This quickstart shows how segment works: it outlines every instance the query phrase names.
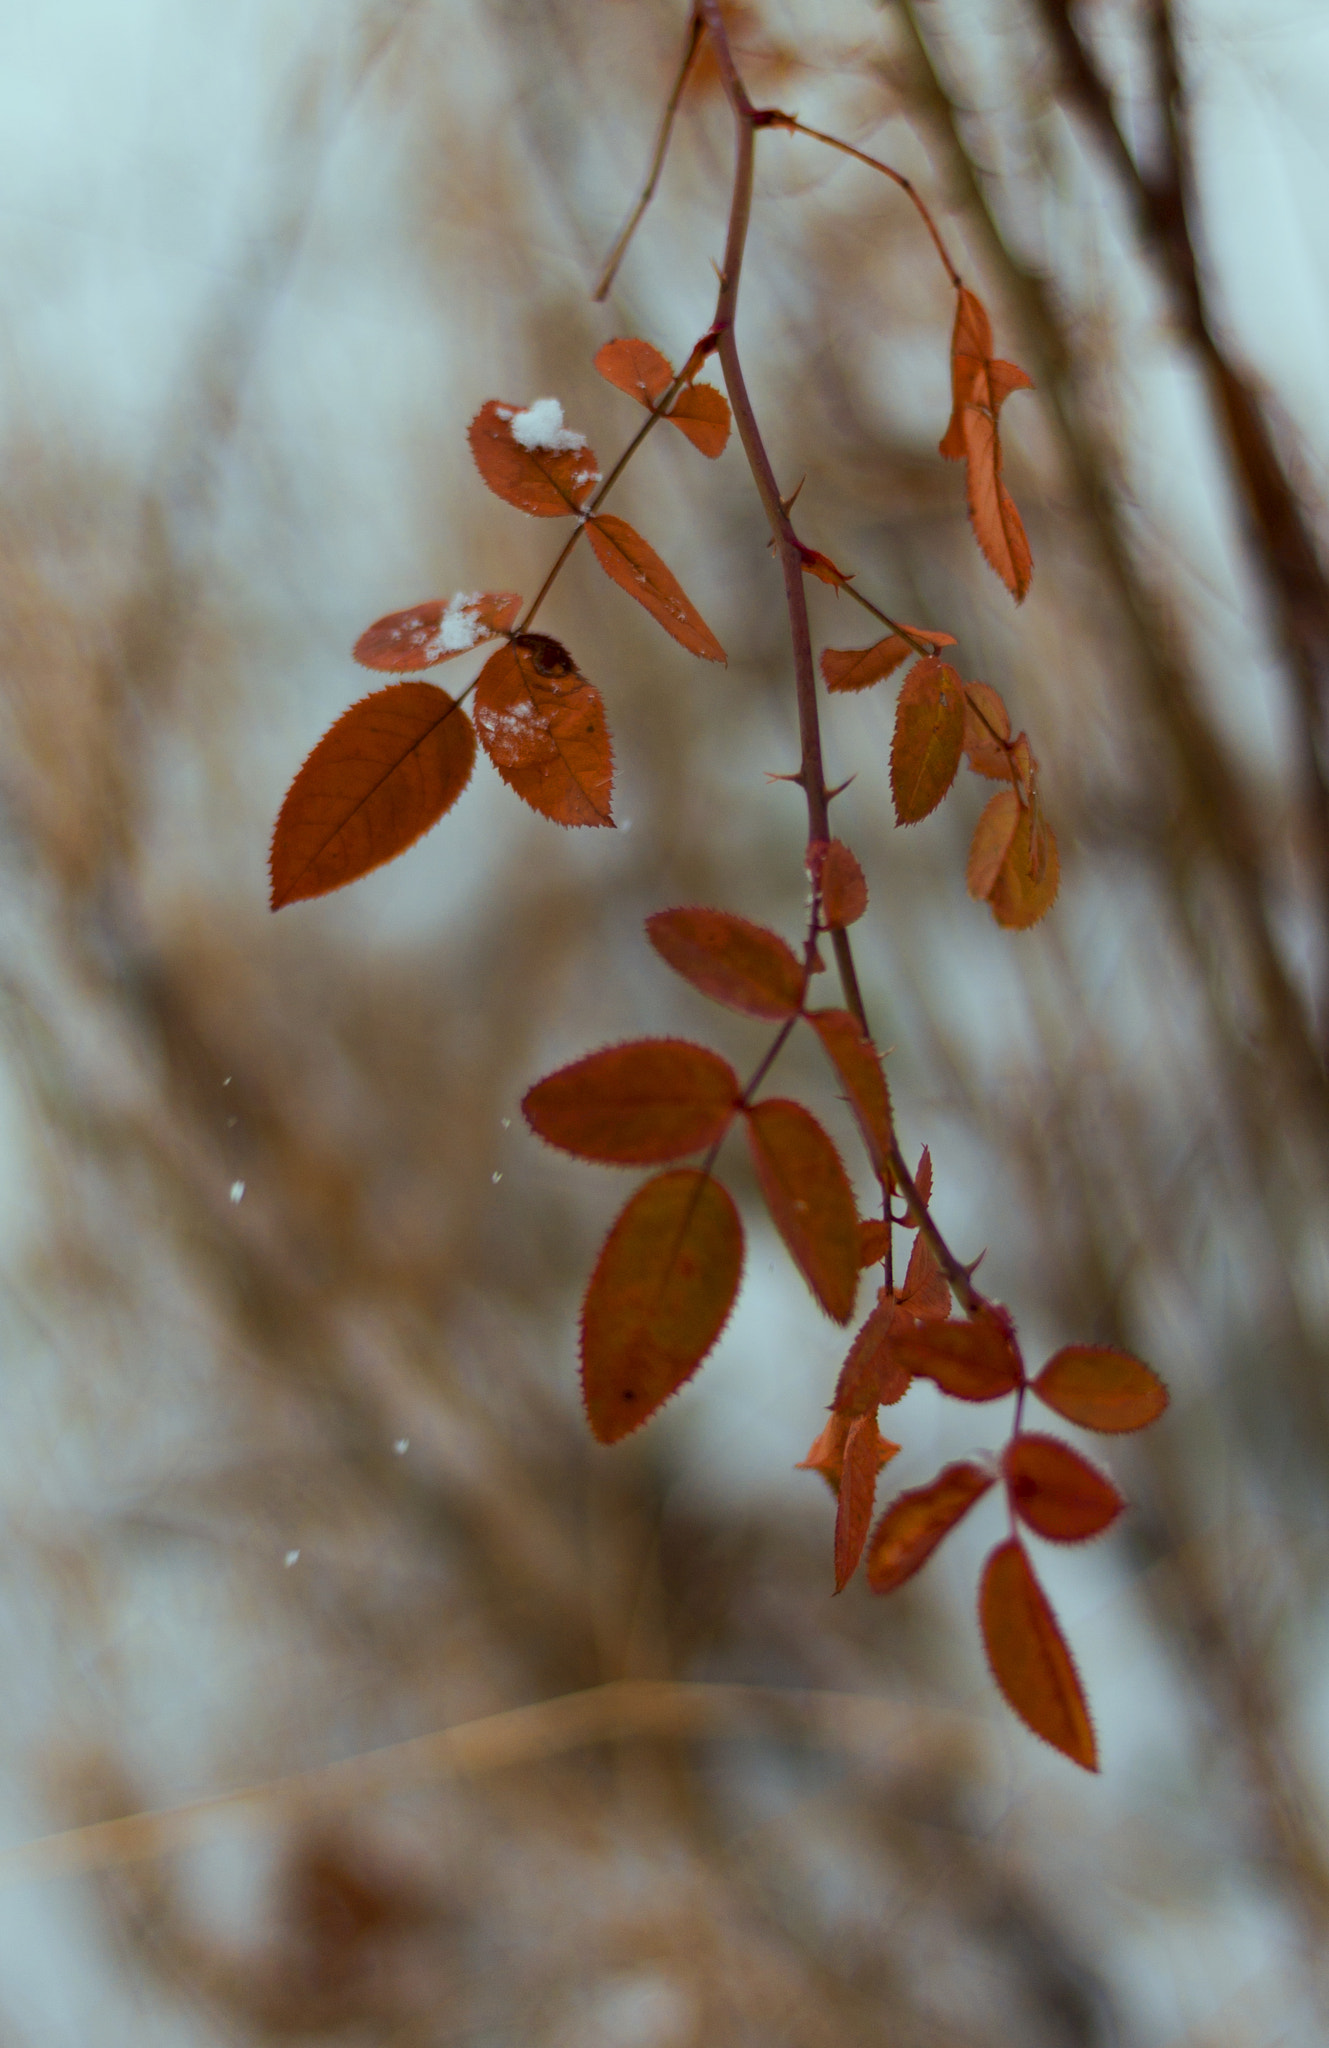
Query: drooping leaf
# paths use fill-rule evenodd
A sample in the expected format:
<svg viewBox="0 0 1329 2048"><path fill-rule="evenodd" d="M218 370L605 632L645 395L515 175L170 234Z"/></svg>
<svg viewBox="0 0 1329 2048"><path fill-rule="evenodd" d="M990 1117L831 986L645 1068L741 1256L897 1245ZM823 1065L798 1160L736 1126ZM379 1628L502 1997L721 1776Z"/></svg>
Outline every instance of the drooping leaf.
<svg viewBox="0 0 1329 2048"><path fill-rule="evenodd" d="M1019 603L1027 592L1032 572L1032 562L1020 517L1001 479L1002 456L998 425L999 408L1012 391L1031 387L1031 379L1016 365L992 357L992 332L986 311L973 293L960 287L951 346L953 412L939 450L946 459L966 460L967 494L971 523L982 551Z"/></svg>
<svg viewBox="0 0 1329 2048"><path fill-rule="evenodd" d="M814 1441L805 1458L793 1469L815 1471L825 1479L832 1492L838 1495L843 1468L845 1445L854 1418L848 1414L832 1411L825 1426Z"/></svg>
<svg viewBox="0 0 1329 2048"><path fill-rule="evenodd" d="M1150 1367L1130 1354L1109 1346L1067 1346L1053 1355L1032 1383L1032 1389L1046 1405L1074 1424L1101 1433L1127 1433L1150 1425L1166 1410L1169 1400L1167 1389Z"/></svg>
<svg viewBox="0 0 1329 2048"><path fill-rule="evenodd" d="M798 1013L803 998L803 969L788 945L773 932L726 911L686 907L657 912L645 921L648 937L658 953L677 972L710 998L749 1015L779 1019Z"/></svg>
<svg viewBox="0 0 1329 2048"><path fill-rule="evenodd" d="M1030 1730L1088 1772L1098 1770L1095 1735L1076 1668L1052 1610L1017 1538L999 1545L988 1560L981 1583L979 1607L984 1642L993 1674L1007 1701Z"/></svg>
<svg viewBox="0 0 1329 2048"><path fill-rule="evenodd" d="M805 574L811 575L838 590L853 582L854 576L843 571L823 552L800 544L802 566Z"/></svg>
<svg viewBox="0 0 1329 2048"><path fill-rule="evenodd" d="M978 820L970 847L966 871L967 892L976 900L986 900L995 884L1019 824L1021 808L1014 789L1002 789L989 800Z"/></svg>
<svg viewBox="0 0 1329 2048"><path fill-rule="evenodd" d="M902 1493L886 1510L871 1537L868 1555L868 1581L873 1593L886 1594L914 1576L941 1541L993 1484L993 1475L970 1461L949 1464L930 1484Z"/></svg>
<svg viewBox="0 0 1329 2048"><path fill-rule="evenodd" d="M523 1098L522 1109L533 1130L546 1141L583 1158L610 1164L658 1164L682 1157L719 1141L728 1126L741 1093L736 1074L726 1061L705 1047L673 1039L656 1039L615 1046L587 1056L536 1083Z"/></svg>
<svg viewBox="0 0 1329 2048"><path fill-rule="evenodd" d="M581 508L593 492L600 475L594 454L581 436L563 427L562 407L555 399L541 399L525 409L496 400L487 401L469 425L468 435L473 457L483 480L501 499L535 516L568 516Z"/></svg>
<svg viewBox="0 0 1329 2048"><path fill-rule="evenodd" d="M522 633L492 655L478 677L474 705L475 723L485 749L502 778L533 808L562 825L611 826L612 752L599 691L580 675L566 649L546 635Z"/></svg>
<svg viewBox="0 0 1329 2048"><path fill-rule="evenodd" d="M417 607L385 616L370 626L357 642L352 654L359 663L374 670L400 672L431 666L450 659L511 629L521 606L521 597L513 592L457 594L445 605L442 600L431 600Z"/></svg>
<svg viewBox="0 0 1329 2048"><path fill-rule="evenodd" d="M611 579L630 594L689 652L712 661L726 663L725 652L671 572L649 545L625 520L603 513L587 520L587 532L596 559Z"/></svg>
<svg viewBox="0 0 1329 2048"><path fill-rule="evenodd" d="M809 846L807 864L820 890L822 923L831 930L844 928L857 921L865 912L868 900L867 884L860 865L851 850L838 839Z"/></svg>
<svg viewBox="0 0 1329 2048"><path fill-rule="evenodd" d="M855 1416L873 1412L880 1405L893 1405L908 1391L912 1375L899 1362L891 1342L897 1330L906 1326L906 1320L890 1295L878 1302L857 1334L838 1377L832 1412Z"/></svg>
<svg viewBox="0 0 1329 2048"><path fill-rule="evenodd" d="M325 894L354 880L404 851L442 816L466 787L475 759L475 735L468 718L447 693L426 682L389 685L354 704L319 741L293 781L277 818L270 855L271 908Z"/></svg>
<svg viewBox="0 0 1329 2048"><path fill-rule="evenodd" d="M639 338L621 338L604 343L594 356L594 366L605 379L649 410L653 409L672 381L675 373L668 359L649 343Z"/></svg>
<svg viewBox="0 0 1329 2048"><path fill-rule="evenodd" d="M1009 929L1028 929L1044 915L1056 898L1060 879L1059 858L1055 837L1035 806L1021 809L1003 859L986 897L997 924Z"/></svg>
<svg viewBox="0 0 1329 2048"><path fill-rule="evenodd" d="M853 1312L859 1273L859 1227L853 1192L834 1143L811 1113L795 1102L772 1098L747 1110L749 1140L758 1181L778 1232L821 1306L836 1322L847 1323Z"/></svg>
<svg viewBox="0 0 1329 2048"><path fill-rule="evenodd" d="M891 1138L891 1109L887 1084L879 1056L852 1013L838 1008L808 1012L808 1020L818 1035L843 1084L875 1168L881 1174L889 1171L888 1160Z"/></svg>
<svg viewBox="0 0 1329 2048"><path fill-rule="evenodd" d="M825 649L820 658L821 673L830 692L842 693L863 690L888 677L907 660L915 656L919 650L899 634L891 634L864 649ZM930 641L934 648L956 645L954 636L928 629L910 627L909 631L918 639Z"/></svg>
<svg viewBox="0 0 1329 2048"><path fill-rule="evenodd" d="M845 1439L839 1488L834 1544L835 1592L841 1593L856 1569L870 1528L878 1476L884 1464L898 1452L899 1446L882 1439L874 1411L852 1420Z"/></svg>
<svg viewBox="0 0 1329 2048"><path fill-rule="evenodd" d="M610 1232L589 1283L582 1314L581 1346L583 1393L591 1430L601 1443L615 1443L649 1418L696 1370L722 1333L738 1290L743 1261L743 1233L738 1213L728 1192L710 1176L693 1169L677 1169L650 1180L633 1195Z"/></svg>
<svg viewBox="0 0 1329 2048"><path fill-rule="evenodd" d="M1003 700L995 689L980 680L965 683L964 752L970 768L975 772L998 781L1011 781L1009 754L998 740L1009 741L1011 733L1010 717Z"/></svg>
<svg viewBox="0 0 1329 2048"><path fill-rule="evenodd" d="M883 1219L863 1219L860 1224L860 1266L865 1269L884 1262L890 1241L889 1227Z"/></svg>
<svg viewBox="0 0 1329 2048"><path fill-rule="evenodd" d="M934 810L952 784L960 761L964 728L965 702L963 688L954 669L934 656L918 662L904 682L898 700L890 764L892 795L899 825L917 822Z"/></svg>
<svg viewBox="0 0 1329 2048"><path fill-rule="evenodd" d="M1072 1448L1054 1437L1022 1431L1009 1443L1003 1458L1003 1469L1012 1504L1023 1521L1040 1536L1052 1541L1072 1543L1090 1539L1106 1530L1126 1506L1112 1482Z"/></svg>
<svg viewBox="0 0 1329 2048"><path fill-rule="evenodd" d="M899 1294L900 1305L913 1317L926 1321L947 1321L951 1308L951 1294L949 1285L926 1238L920 1230L912 1248L904 1282Z"/></svg>
<svg viewBox="0 0 1329 2048"><path fill-rule="evenodd" d="M727 397L715 387L707 384L692 384L683 386L665 415L707 459L716 459L722 454L728 442L731 426L731 415Z"/></svg>
<svg viewBox="0 0 1329 2048"><path fill-rule="evenodd" d="M1023 1378L1022 1361L1005 1313L988 1308L970 1320L923 1323L899 1334L894 1343L900 1363L916 1376L931 1378L947 1395L977 1403L1000 1398L1016 1390Z"/></svg>

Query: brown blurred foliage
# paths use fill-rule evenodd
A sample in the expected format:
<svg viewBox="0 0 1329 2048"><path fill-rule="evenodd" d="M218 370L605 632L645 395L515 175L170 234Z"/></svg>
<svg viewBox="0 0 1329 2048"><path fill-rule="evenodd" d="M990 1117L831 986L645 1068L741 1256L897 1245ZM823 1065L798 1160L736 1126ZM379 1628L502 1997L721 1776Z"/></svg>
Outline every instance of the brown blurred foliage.
<svg viewBox="0 0 1329 2048"><path fill-rule="evenodd" d="M1082 1785L1002 1714L976 1648L973 1546L890 1600L830 1595L830 1498L794 1465L817 1429L842 1349L754 1236L746 1308L697 1385L615 1452L591 1444L575 1400L575 1302L622 1184L541 1151L517 1126L520 1093L556 1060L638 1029L696 1031L701 1007L650 957L641 919L669 902L717 902L793 931L803 888L797 797L763 776L793 764L793 709L775 580L741 461L650 444L621 494L731 651L726 673L705 672L578 563L548 617L607 696L627 831L587 847L480 780L427 844L343 898L266 915L262 853L281 789L360 683L346 650L372 617L452 589L536 587L549 538L487 496L465 458L464 425L483 399L552 392L607 451L637 423L590 367L607 335L642 332L678 359L709 318L731 133L713 88L685 104L663 186L604 310L588 288L633 196L684 26L676 4L362 4L294 37L260 167L136 457L109 453L52 391L4 448L4 976L10 1092L10 1841L289 1777L215 1828L86 1837L40 1892L20 1852L3 1864L10 2038L691 2048L717 2043L1063 2048L1313 2040L1325 2024L1329 1883L1324 1797L1329 859L1323 491L1298 403L1248 366L1259 309L1233 313L1243 250L1207 212L1212 164L1188 94L1207 52L1199 11L1182 43L1167 0L1069 11L1057 0L745 9L751 86L896 162L936 199L1004 345L1038 384L1002 421L1037 572L1018 616L970 543L958 477L934 452L946 415L949 290L900 195L794 137L763 136L744 345L779 474L803 486L804 530L896 614L943 625L1034 736L1065 862L1061 904L1038 933L1002 935L962 889L970 811L897 834L888 797L889 692L833 702L830 764L858 774L839 821L870 881L861 956L907 1144L931 1144L946 1230L1037 1342L1123 1342L1170 1379L1171 1417L1110 1460L1134 1510L1081 1571L1049 1575L1100 1714L1104 1779ZM985 1439L915 1392L898 1414L903 1486ZM328 1780L334 1762L472 1722L467 1742ZM843 601L816 591L820 632L844 641ZM734 1019L713 1028L736 1059L752 1044Z"/></svg>

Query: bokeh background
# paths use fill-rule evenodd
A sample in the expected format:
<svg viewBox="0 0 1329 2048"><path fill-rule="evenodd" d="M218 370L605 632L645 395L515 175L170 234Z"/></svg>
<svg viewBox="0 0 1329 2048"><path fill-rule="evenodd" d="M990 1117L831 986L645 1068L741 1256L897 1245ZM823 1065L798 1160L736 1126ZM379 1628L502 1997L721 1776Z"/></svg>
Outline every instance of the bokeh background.
<svg viewBox="0 0 1329 2048"><path fill-rule="evenodd" d="M962 887L978 784L906 835L888 805L889 688L829 708L830 772L857 775L836 816L870 875L859 960L908 1150L932 1146L942 1226L1016 1314L1034 1360L1072 1338L1127 1343L1169 1379L1173 1409L1147 1437L1097 1446L1135 1506L1092 1551L1038 1556L1094 1700L1104 1771L1089 1781L1028 1737L993 1693L973 1617L988 1506L893 1600L831 1595L831 1497L795 1465L819 1427L844 1343L807 1298L733 1166L749 1229L749 1278L731 1329L693 1387L613 1454L590 1443L576 1404L575 1308L624 1181L541 1150L520 1126L522 1090L561 1059L633 1032L698 1034L750 1065L762 1030L705 1007L645 945L642 917L671 902L716 902L797 933L804 885L796 739L778 581L739 452L709 466L676 436L654 435L614 499L651 536L731 653L726 671L695 663L578 557L542 616L604 691L618 755L618 834L565 834L520 807L488 768L426 842L342 896L267 914L265 846L291 773L365 681L348 648L377 615L455 589L536 588L556 542L480 486L464 431L482 400L555 394L605 458L638 424L590 361L611 334L642 333L679 360L710 320L732 152L730 117L705 72L685 104L662 188L604 308L589 290L640 181L685 26L681 0L54 1L0 15L0 231L4 316L0 981L4 1290L0 2030L14 2048L341 2041L417 2047L1259 2048L1329 2039L1325 1503L1329 1464L1329 585L1325 581L1328 16L1308 0L764 0L732 11L753 92L883 155L920 183L1036 393L1006 407L1007 473L1035 550L1034 590L1018 613L971 544L959 471L940 461L952 299L915 214L886 182L793 137L764 135L740 333L758 411L805 532L894 614L946 628L1031 732L1065 865L1060 905L1034 934L1002 934ZM919 1388L898 1409L901 1486L1001 1431ZM77 1838L59 1872L24 1849L34 1838L296 1776L208 1824ZM779 1077L850 1138L820 1067L795 1049ZM337 1774L326 1767L462 1723L468 1740ZM814 588L818 641L863 645L859 612Z"/></svg>

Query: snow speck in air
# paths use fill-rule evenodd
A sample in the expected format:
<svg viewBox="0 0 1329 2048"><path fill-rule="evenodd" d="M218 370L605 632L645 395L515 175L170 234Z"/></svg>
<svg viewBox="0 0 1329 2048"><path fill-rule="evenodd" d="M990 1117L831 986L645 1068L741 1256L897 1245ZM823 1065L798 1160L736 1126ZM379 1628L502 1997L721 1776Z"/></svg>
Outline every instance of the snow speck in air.
<svg viewBox="0 0 1329 2048"><path fill-rule="evenodd" d="M284 1559L284 1565L287 1569L293 1566L298 1562L300 1555L300 1551L297 1547L286 1552Z"/></svg>
<svg viewBox="0 0 1329 2048"><path fill-rule="evenodd" d="M563 452L576 450L585 446L585 437L565 427L562 405L555 397L537 399L525 410L515 415L510 423L513 436L525 449Z"/></svg>
<svg viewBox="0 0 1329 2048"><path fill-rule="evenodd" d="M494 1171L491 1175L491 1183L495 1185L500 1184L502 1177L501 1171Z"/></svg>
<svg viewBox="0 0 1329 2048"><path fill-rule="evenodd" d="M393 1449L396 1455L400 1456L405 1455L409 1448L410 1441L408 1437L402 1437L394 1441Z"/></svg>
<svg viewBox="0 0 1329 2048"><path fill-rule="evenodd" d="M500 1122L501 1128L508 1129L511 1127L511 1119L507 1117L501 1117Z"/></svg>
<svg viewBox="0 0 1329 2048"><path fill-rule="evenodd" d="M476 608L479 602L479 593L464 594L459 593L450 600L424 650L429 657L465 652L475 646L484 632Z"/></svg>
<svg viewBox="0 0 1329 2048"><path fill-rule="evenodd" d="M242 1180L237 1180L231 1183L229 1191L229 1198L232 1204L239 1204L243 1199L246 1189L246 1183Z"/></svg>

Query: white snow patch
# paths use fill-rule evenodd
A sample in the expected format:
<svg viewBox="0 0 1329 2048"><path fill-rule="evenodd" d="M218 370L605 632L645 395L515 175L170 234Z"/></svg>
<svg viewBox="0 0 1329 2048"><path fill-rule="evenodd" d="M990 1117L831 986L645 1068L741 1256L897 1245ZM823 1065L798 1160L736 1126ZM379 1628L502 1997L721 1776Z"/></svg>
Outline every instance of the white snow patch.
<svg viewBox="0 0 1329 2048"><path fill-rule="evenodd" d="M535 401L527 408L513 417L511 423L513 436L525 449L558 452L578 450L585 446L585 437L565 427L562 405L555 397L545 397Z"/></svg>
<svg viewBox="0 0 1329 2048"><path fill-rule="evenodd" d="M300 1550L297 1548L289 1550L285 1555L283 1560L285 1568L289 1568L293 1566L298 1562L300 1555Z"/></svg>
<svg viewBox="0 0 1329 2048"><path fill-rule="evenodd" d="M243 1199L246 1189L246 1183L242 1180L236 1180L230 1185L229 1198L232 1204L239 1204Z"/></svg>
<svg viewBox="0 0 1329 2048"><path fill-rule="evenodd" d="M394 1453L399 1456L405 1455L409 1449L410 1443L409 1437L403 1437L396 1439L393 1445Z"/></svg>
<svg viewBox="0 0 1329 2048"><path fill-rule="evenodd" d="M479 593L457 593L450 601L423 650L431 659L444 655L464 652L475 646L485 632L478 615Z"/></svg>

